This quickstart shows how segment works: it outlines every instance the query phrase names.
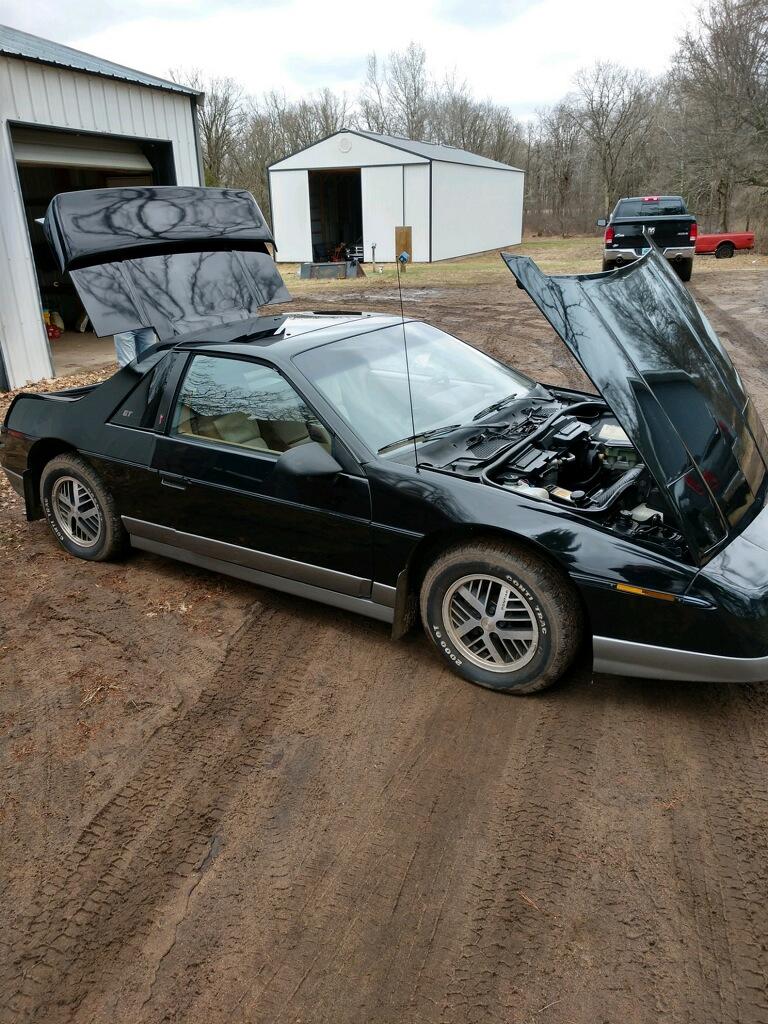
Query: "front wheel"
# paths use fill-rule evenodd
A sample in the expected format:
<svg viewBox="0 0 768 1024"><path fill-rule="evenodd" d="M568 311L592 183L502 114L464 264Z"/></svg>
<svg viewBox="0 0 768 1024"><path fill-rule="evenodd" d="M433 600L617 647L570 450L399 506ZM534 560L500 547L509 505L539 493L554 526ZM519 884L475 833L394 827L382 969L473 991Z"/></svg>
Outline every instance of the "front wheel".
<svg viewBox="0 0 768 1024"><path fill-rule="evenodd" d="M122 555L127 547L127 534L115 509L112 497L93 468L76 454L66 454L55 458L44 466L40 482L41 501L50 529L59 542L69 553L86 560L105 561Z"/></svg>
<svg viewBox="0 0 768 1024"><path fill-rule="evenodd" d="M526 695L543 690L557 681L575 657L582 637L582 619L579 601L565 578L555 569L525 551L502 541L485 541L454 547L438 558L427 572L421 590L421 615L426 634L452 669L469 682L494 690Z"/></svg>
<svg viewBox="0 0 768 1024"><path fill-rule="evenodd" d="M673 265L680 279L684 282L689 282L691 279L693 267L693 258L676 261Z"/></svg>

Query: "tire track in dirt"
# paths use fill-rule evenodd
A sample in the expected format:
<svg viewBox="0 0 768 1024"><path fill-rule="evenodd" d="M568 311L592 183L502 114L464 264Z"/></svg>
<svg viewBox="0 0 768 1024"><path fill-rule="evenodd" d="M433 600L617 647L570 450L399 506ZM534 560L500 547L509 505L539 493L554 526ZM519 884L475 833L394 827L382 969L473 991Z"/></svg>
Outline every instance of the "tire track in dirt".
<svg viewBox="0 0 768 1024"><path fill-rule="evenodd" d="M768 414L768 369L766 365L766 339L760 337L746 325L743 318L727 310L722 303L717 301L713 296L718 294L718 289L710 286L708 295L704 293L703 287L699 285L693 289L697 301L713 324L722 342L739 368L742 377L749 381L756 407L764 419Z"/></svg>
<svg viewBox="0 0 768 1024"><path fill-rule="evenodd" d="M476 870L496 832L492 827L502 777L526 779L525 759L533 760L529 775L537 773L537 744L547 734L546 759L562 741L576 758L582 756L581 718L570 728L555 699L512 702L465 686L434 666L423 647L389 647L380 640L376 646L376 670L362 698L357 689L339 685L337 710L312 754L283 761L283 769L294 782L283 783L266 801L260 787L251 788L242 805L246 820L224 822L233 859L225 851L191 915L185 921L145 1020L158 1021L163 1008L174 1007L171 1020L230 1020L254 1022L440 1020L445 999L461 1001L449 982L460 939L473 943L478 930ZM370 750L358 742L345 752L341 731L348 728L369 738ZM208 936L203 969L196 939L205 921ZM546 784L542 784L536 828L545 827ZM216 910L237 900L239 913L224 920ZM509 898L526 910L516 891ZM461 982L462 993L472 987L469 978ZM578 828L572 828L571 841L579 843ZM505 934L489 940L490 944L507 941ZM359 652L350 665L356 669L362 660ZM250 858L233 851L251 848ZM230 948L236 933L238 955Z"/></svg>
<svg viewBox="0 0 768 1024"><path fill-rule="evenodd" d="M688 751L678 753L679 778L687 778L691 798L673 846L682 872L687 867L702 972L708 981L708 991L718 996L718 1020L725 1024L768 1021L768 936L765 911L768 902L768 795L766 788L766 765L768 761L768 738L764 729L768 702L764 686L706 688L707 697L696 709L693 758ZM739 752L738 763L734 764L734 748Z"/></svg>
<svg viewBox="0 0 768 1024"><path fill-rule="evenodd" d="M260 608L232 644L223 665L193 708L154 735L139 769L84 826L70 850L62 857L53 876L44 884L32 913L16 923L0 973L4 1012L8 1021L44 1020L47 1024L68 1019L100 977L115 970L118 956L135 938L147 935L156 907L175 894L187 899L208 863L206 856L225 806L244 778L259 768L261 752L271 724L284 715L301 692L301 682L310 656L300 637L301 624L280 608ZM282 644L264 642L265 632L280 630Z"/></svg>

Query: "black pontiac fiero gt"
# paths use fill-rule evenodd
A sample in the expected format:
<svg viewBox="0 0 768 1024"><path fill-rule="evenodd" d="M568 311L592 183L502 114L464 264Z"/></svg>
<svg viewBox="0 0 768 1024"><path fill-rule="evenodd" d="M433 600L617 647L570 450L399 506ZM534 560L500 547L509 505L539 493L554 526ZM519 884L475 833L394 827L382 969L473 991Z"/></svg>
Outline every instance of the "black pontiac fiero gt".
<svg viewBox="0 0 768 1024"><path fill-rule="evenodd" d="M438 653L465 680L495 689L527 694L554 683L584 642L591 644L595 670L671 679L745 681L768 678L768 441L737 373L697 305L655 248L630 266L602 274L549 279L528 259L505 255L509 268L593 381L598 394L546 387L426 323L376 314L341 312L262 316L260 307L289 298L266 246L272 237L250 194L240 191L186 188L122 188L59 195L47 210L46 231L63 270L69 270L99 335L151 326L159 338L156 348L100 385L53 393L17 395L3 427L2 466L25 502L29 520L45 516L58 541L75 556L96 561L121 556L130 545L390 622L397 638L419 618Z"/></svg>

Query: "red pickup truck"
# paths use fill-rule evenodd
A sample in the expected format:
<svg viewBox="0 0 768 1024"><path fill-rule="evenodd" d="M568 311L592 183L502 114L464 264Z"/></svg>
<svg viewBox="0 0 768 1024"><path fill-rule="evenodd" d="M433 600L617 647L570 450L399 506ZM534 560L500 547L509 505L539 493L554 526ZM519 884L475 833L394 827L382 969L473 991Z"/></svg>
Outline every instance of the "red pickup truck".
<svg viewBox="0 0 768 1024"><path fill-rule="evenodd" d="M727 233L699 234L695 246L696 255L707 254L714 254L717 259L731 258L736 250L750 250L754 248L755 236L753 232L725 232Z"/></svg>

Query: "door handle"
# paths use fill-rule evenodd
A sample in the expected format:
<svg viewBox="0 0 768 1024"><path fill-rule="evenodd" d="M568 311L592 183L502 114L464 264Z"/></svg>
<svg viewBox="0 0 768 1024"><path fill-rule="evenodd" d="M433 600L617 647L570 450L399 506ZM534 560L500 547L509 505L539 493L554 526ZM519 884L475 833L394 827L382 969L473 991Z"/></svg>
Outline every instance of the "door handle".
<svg viewBox="0 0 768 1024"><path fill-rule="evenodd" d="M185 491L187 487L187 482L184 477L173 475L167 475L161 474L160 481L162 486L181 491Z"/></svg>

